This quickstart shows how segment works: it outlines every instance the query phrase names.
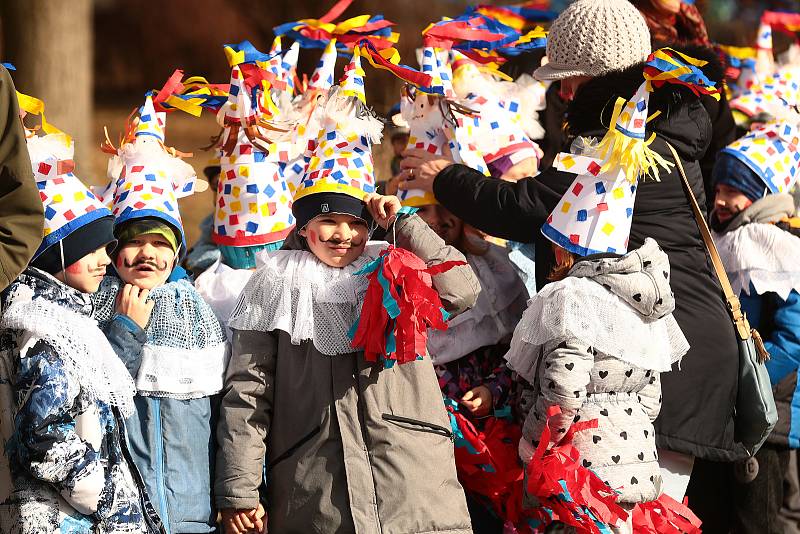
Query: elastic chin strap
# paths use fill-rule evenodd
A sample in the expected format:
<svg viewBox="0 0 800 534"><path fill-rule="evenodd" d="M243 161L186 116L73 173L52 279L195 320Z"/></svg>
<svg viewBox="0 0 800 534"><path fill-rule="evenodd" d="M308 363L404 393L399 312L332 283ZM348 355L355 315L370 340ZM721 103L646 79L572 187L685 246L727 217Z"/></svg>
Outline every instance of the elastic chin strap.
<svg viewBox="0 0 800 534"><path fill-rule="evenodd" d="M67 274L65 265L65 261L63 247L63 243L60 239L58 243L59 244L60 260L65 284L69 285L67 278Z"/></svg>

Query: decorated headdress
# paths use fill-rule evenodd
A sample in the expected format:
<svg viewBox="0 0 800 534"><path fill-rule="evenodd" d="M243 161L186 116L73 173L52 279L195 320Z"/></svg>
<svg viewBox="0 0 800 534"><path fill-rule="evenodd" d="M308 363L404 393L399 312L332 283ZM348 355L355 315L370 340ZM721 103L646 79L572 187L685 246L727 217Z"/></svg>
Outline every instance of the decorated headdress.
<svg viewBox="0 0 800 534"><path fill-rule="evenodd" d="M747 165L764 183L771 193L784 193L789 192L797 181L800 170L800 129L800 116L794 114L794 120L785 120L764 125L735 141L721 151L730 155Z"/></svg>
<svg viewBox="0 0 800 534"><path fill-rule="evenodd" d="M308 82L307 90L327 91L334 85L335 79L334 79L337 56L336 43L336 39L332 39L326 46L314 71Z"/></svg>
<svg viewBox="0 0 800 534"><path fill-rule="evenodd" d="M295 195L295 201L316 193L342 193L361 200L365 195L375 191L374 164L371 150L372 144L380 141L383 124L366 107L364 89L364 71L361 65L361 50L357 46L339 85L332 88L329 98L317 111L320 129L316 139L310 143L308 167Z"/></svg>
<svg viewBox="0 0 800 534"><path fill-rule="evenodd" d="M796 68L786 67L771 75L767 76L760 82L752 84L750 88L739 96L730 101L731 109L742 113L747 117L753 117L761 113L765 113L773 117L780 117L788 109L796 107L800 98L800 73Z"/></svg>
<svg viewBox="0 0 800 534"><path fill-rule="evenodd" d="M608 132L596 146L590 146L583 155L560 154L555 165L560 170L577 174L576 178L542 227L542 233L552 242L579 256L609 252L622 254L627 251L637 183L640 178L649 175L658 179L659 167L669 169L672 165L648 147L656 135L646 136L646 123L658 113L649 114L649 92L665 83L680 84L695 92L714 95L718 93L698 68L705 63L668 49L663 49L655 52L649 57L644 70L645 81L630 100L618 99L615 104Z"/></svg>
<svg viewBox="0 0 800 534"><path fill-rule="evenodd" d="M185 237L177 200L207 188L207 182L197 179L193 167L182 160L164 145L165 116L156 112L152 97L148 95L143 106L138 110L138 119L134 124L132 137L127 137L109 162L109 176L114 181L104 194L104 202L110 205L118 226L128 221L143 218L155 218L170 224L180 236L185 252Z"/></svg>
<svg viewBox="0 0 800 534"><path fill-rule="evenodd" d="M291 184L285 175L287 162L291 159L292 147L284 132L271 126L266 119L277 120L275 107L271 103L270 85L262 83L263 76L255 74L247 80L241 69L258 68L253 63L232 65L229 102L218 112L225 129L220 139L220 177L217 188L212 240L221 245L237 247L280 244L294 227L294 218L291 211Z"/></svg>

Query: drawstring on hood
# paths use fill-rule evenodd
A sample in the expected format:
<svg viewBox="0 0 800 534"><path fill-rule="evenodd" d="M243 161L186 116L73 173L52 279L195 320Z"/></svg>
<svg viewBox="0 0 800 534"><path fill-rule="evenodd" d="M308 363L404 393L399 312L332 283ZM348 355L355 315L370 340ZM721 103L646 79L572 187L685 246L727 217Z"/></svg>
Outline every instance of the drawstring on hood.
<svg viewBox="0 0 800 534"><path fill-rule="evenodd" d="M669 284L670 270L668 257L654 239L647 238L642 247L617 258L607 258L585 259L576 263L569 272L569 276L591 279L616 295L645 317L652 319L662 318L674 311L675 301Z"/></svg>

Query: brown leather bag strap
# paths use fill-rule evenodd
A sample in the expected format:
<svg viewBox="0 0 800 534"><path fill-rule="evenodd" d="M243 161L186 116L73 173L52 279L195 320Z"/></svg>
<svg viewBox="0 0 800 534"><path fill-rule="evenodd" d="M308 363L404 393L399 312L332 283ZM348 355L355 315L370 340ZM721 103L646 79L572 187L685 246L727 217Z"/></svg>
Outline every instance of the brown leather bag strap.
<svg viewBox="0 0 800 534"><path fill-rule="evenodd" d="M738 297L734 293L707 223L703 216L684 169L681 160L673 146L667 142L667 146L671 152L675 161L689 197L694 216L714 269L723 291L727 305L738 334L743 341L751 337L751 328L742 310Z"/></svg>

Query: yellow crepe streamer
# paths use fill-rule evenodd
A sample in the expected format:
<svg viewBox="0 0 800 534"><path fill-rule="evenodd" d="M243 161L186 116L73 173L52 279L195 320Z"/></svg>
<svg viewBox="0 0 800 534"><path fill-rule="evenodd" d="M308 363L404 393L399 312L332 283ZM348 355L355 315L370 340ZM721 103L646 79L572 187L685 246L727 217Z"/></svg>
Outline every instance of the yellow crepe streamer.
<svg viewBox="0 0 800 534"><path fill-rule="evenodd" d="M34 97L22 93L17 90L17 96L19 107L24 111L33 115L41 115L41 127L45 134L56 134L63 135L64 144L68 146L72 141L71 136L62 131L46 121L44 110L45 107L43 101Z"/></svg>
<svg viewBox="0 0 800 534"><path fill-rule="evenodd" d="M650 175L659 181L659 166L669 171L673 164L648 147L656 137L655 132L646 140L630 137L616 129L617 121L626 102L624 98L618 98L615 104L611 119L610 126L606 134L596 147L598 157L604 161L601 172L609 172L620 168L630 183L636 183L640 176Z"/></svg>

